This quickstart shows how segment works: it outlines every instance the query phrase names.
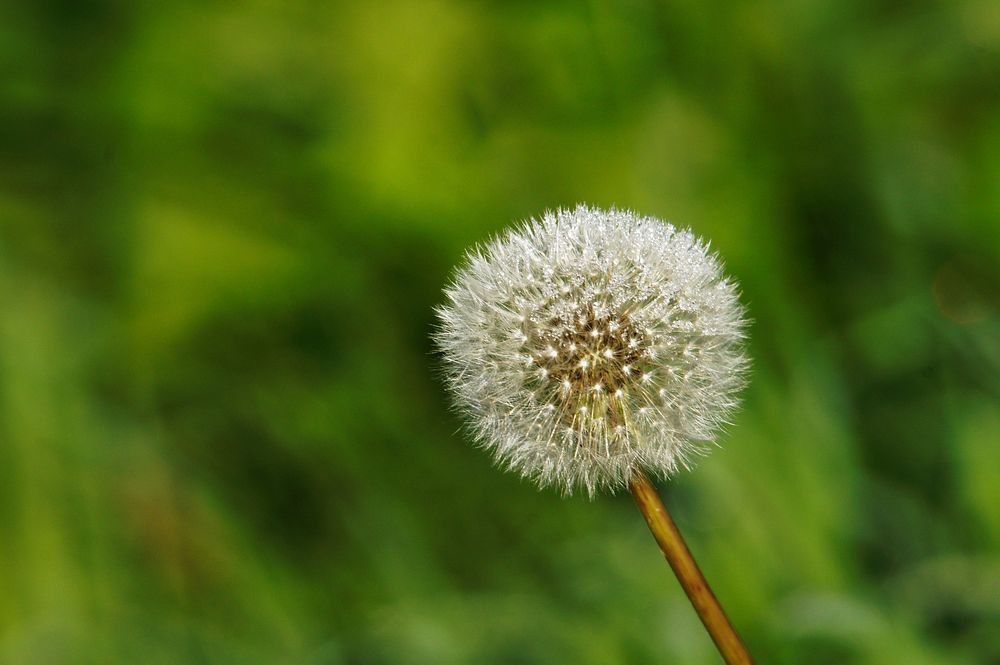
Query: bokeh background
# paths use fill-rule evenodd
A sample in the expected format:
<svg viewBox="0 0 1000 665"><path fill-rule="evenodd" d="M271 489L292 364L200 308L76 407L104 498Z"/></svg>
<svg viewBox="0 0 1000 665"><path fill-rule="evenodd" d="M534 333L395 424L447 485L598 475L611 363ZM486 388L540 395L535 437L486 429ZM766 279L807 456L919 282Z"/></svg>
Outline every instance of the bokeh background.
<svg viewBox="0 0 1000 665"><path fill-rule="evenodd" d="M369 665L719 663L718 658L627 496L563 499L492 468L487 455L465 442L435 372L432 306L466 247L543 210L582 202L631 208L685 225L710 238L741 285L752 319L753 374L744 407L719 450L662 488L707 575L761 663L957 665L1000 664L1000 8L994 0L584 1L137 2L40 0L2 4L0 24L0 663L288 663Z"/></svg>

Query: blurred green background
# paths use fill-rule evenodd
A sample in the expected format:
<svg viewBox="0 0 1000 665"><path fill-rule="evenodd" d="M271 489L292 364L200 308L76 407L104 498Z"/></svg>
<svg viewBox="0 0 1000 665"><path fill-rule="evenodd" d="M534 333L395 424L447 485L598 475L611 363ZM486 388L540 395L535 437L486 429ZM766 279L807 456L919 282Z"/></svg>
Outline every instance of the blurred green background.
<svg viewBox="0 0 1000 665"><path fill-rule="evenodd" d="M0 664L120 663L509 664L719 663L718 657L627 496L563 499L492 468L488 456L464 441L435 372L432 307L465 248L523 218L579 202L626 207L672 220L710 238L742 286L751 317L754 370L744 407L719 450L662 488L705 571L760 663L960 665L1000 664L1000 7L995 0L918 1L548 2L369 1L133 2L42 0L2 4L0 28Z"/></svg>

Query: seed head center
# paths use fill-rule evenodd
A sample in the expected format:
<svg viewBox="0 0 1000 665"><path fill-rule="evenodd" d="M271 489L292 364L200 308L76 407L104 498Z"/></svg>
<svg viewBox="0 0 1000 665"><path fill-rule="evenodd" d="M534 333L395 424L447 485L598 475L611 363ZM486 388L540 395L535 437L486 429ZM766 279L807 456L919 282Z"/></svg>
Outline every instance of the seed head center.
<svg viewBox="0 0 1000 665"><path fill-rule="evenodd" d="M611 417L620 412L620 406L650 369L644 361L649 344L647 337L625 314L598 315L590 308L569 319L556 317L537 327L523 344L537 373L534 385L550 403L555 402L563 413L584 412L598 418L610 411Z"/></svg>

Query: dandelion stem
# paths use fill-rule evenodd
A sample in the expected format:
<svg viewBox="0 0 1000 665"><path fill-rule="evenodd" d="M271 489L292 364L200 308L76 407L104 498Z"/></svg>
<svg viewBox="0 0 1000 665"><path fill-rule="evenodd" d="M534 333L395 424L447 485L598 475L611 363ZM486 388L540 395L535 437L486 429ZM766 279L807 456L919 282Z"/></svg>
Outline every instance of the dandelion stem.
<svg viewBox="0 0 1000 665"><path fill-rule="evenodd" d="M630 490L654 537L681 585L727 665L753 665L752 659L708 584L656 490L645 474L637 469L630 479Z"/></svg>

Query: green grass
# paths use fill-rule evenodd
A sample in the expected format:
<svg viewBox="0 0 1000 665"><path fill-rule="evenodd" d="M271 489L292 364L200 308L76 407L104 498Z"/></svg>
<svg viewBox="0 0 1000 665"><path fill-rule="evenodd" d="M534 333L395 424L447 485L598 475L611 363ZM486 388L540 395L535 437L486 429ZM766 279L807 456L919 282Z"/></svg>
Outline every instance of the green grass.
<svg viewBox="0 0 1000 665"><path fill-rule="evenodd" d="M19 3L0 12L0 224L0 664L125 663L509 664L718 663L717 656L628 497L563 500L490 467L488 456L467 444L445 402L428 336L442 286L465 247L546 208L583 202L632 208L695 228L723 255L751 313L753 371L745 405L718 451L662 489L713 586L760 663L976 665L1000 660L1000 89L1000 12L994 3L558 2L117 3Z"/></svg>

